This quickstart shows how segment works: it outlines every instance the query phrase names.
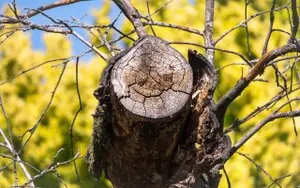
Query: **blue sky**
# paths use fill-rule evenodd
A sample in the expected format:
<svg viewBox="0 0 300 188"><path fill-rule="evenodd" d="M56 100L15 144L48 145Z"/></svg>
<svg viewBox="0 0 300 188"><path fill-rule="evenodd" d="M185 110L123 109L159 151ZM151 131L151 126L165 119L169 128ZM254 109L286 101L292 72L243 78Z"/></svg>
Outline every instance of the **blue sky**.
<svg viewBox="0 0 300 188"><path fill-rule="evenodd" d="M58 18L64 20L69 20L73 17L78 18L83 18L80 20L84 23L91 24L93 23L92 10L95 9L99 9L101 6L101 0L91 0L89 1L85 1L61 7L46 11L46 13L54 18ZM55 2L55 0L16 0L17 8L23 13L27 12L26 8L32 9L40 7L40 6ZM34 49L39 50L43 50L44 48L42 37L43 32L34 30L36 31L31 31L32 43ZM73 54L77 54L89 48L83 44L83 43L72 37L69 38L72 40ZM38 15L30 19L33 22L39 24L44 24L51 23L50 21L41 15ZM3 11L3 6L6 4L12 2L9 0L0 0L0 7L2 7L1 11ZM87 33L81 30L76 31L86 38L88 38ZM113 15L118 13L117 9L114 5L112 13ZM85 57L89 59L89 56Z"/></svg>

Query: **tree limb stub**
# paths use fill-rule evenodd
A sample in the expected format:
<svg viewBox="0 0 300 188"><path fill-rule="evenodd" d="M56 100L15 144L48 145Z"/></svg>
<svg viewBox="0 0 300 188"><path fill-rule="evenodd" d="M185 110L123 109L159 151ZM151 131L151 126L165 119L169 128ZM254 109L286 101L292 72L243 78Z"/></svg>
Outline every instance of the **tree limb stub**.
<svg viewBox="0 0 300 188"><path fill-rule="evenodd" d="M111 87L113 123L113 133L116 139L112 139L112 147L107 156L107 177L112 180L115 187L148 187L162 187L166 184L168 174L170 170L169 165L171 158L178 143L179 136L188 112L190 106L192 87L192 69L180 53L171 47L164 41L156 37L149 36L139 39L134 46L115 62L111 72ZM141 174L138 176L133 174Z"/></svg>
<svg viewBox="0 0 300 188"><path fill-rule="evenodd" d="M230 146L230 140L224 135L214 112L214 105L212 97L216 84L216 76L213 65L208 62L204 57L194 51L189 51L189 65L182 55L160 38L151 36L145 36L139 38L132 47L112 58L108 67L102 77L100 88L94 93L99 102L94 117L94 129L87 157L90 172L98 178L103 168L106 176L116 188L132 188L149 187L153 188L190 187L196 186L207 187L216 187L220 178L218 170L225 160ZM199 91L193 100L192 95L194 91Z"/></svg>

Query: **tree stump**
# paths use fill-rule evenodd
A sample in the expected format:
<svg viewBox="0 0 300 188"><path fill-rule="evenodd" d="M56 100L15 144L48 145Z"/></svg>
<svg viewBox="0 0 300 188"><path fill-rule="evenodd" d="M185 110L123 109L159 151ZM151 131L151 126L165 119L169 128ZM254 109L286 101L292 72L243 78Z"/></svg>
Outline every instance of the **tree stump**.
<svg viewBox="0 0 300 188"><path fill-rule="evenodd" d="M89 164L89 170L94 176L99 177L102 170L104 170L106 177L110 179L115 188L137 188L194 187L217 187L220 176L218 172L230 147L230 140L225 136L214 112L214 105L212 97L216 84L216 75L213 66L202 56L193 51L189 51L189 64L180 53L168 45L168 43L157 37L145 36L137 40L133 46L111 59L110 64L102 77L100 88L95 91L95 95L99 102L94 117L93 133L86 160ZM198 95L192 100L192 93L197 91Z"/></svg>
<svg viewBox="0 0 300 188"><path fill-rule="evenodd" d="M112 145L108 153L107 170L107 177L112 180L115 187L163 187L166 183L168 178L170 159L178 142L179 134L180 133L190 106L192 86L192 71L190 66L181 54L171 47L164 41L156 37L152 37L148 36L137 41L134 46L115 62L111 72L111 97L113 120L113 132Z"/></svg>

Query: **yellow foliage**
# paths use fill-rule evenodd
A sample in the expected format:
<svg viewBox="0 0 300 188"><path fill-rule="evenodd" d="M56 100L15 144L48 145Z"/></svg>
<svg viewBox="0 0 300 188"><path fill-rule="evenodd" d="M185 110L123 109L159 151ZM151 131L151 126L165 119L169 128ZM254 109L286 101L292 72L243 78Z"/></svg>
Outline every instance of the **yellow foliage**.
<svg viewBox="0 0 300 188"><path fill-rule="evenodd" d="M75 80L75 61L69 61L61 82L55 94L50 108L21 154L22 158L41 170L45 168L53 161L57 151L61 148L65 149L57 160L62 161L72 158L70 154L70 144L69 129L75 114L79 106ZM31 135L27 133L22 141L18 137L23 133L33 127L41 116L51 98L51 94L62 71L63 61L57 61L48 63L16 78L12 81L0 86L0 94L3 98L3 102L12 125L12 129L16 146L20 146ZM294 187L300 184L300 154L299 137L294 136L292 119L276 120L268 124L244 146L240 150L260 165L275 179L283 175L292 174L280 182L283 187ZM22 32L17 32L0 46L0 84L27 69L49 60L67 58L72 55L71 42L66 36L57 34L45 34L43 38L46 48L44 52L32 50L30 35ZM73 131L74 138L74 152L79 151L83 157L87 148L92 127L92 114L97 102L92 95L93 91L97 86L100 75L106 64L98 57L93 57L91 62L79 62L79 84L83 107L77 118ZM260 78L269 82L253 82L229 108L225 121L226 126L231 125L235 119L244 117L255 109L274 96L280 91L276 85L274 77L274 70L268 67ZM193 5L187 0L178 0L171 3L165 8L161 9L153 16L153 20L199 29L201 32L204 27L204 1L196 1ZM236 154L226 163L225 167L233 187L260 187L267 186L272 183L271 179L243 156ZM237 55L216 51L216 68L218 68L219 82L215 97L216 101L236 84L237 80L248 73L249 69L245 66L239 65L242 61ZM244 1L227 1L221 4L216 0L214 38L216 39L229 29L241 23L244 19ZM69 187L112 187L104 178L98 183L94 182L87 174L87 168L82 159L76 162L82 182L78 182L72 163L59 168L58 171ZM254 57L260 57L269 24L269 18L267 13L263 19L255 18L248 23L250 35L251 52ZM244 27L240 27L221 40L216 47L241 53L247 58L246 36ZM155 33L160 37L168 41L179 42L191 42L204 45L204 41L200 36L175 29L153 26ZM237 142L245 133L273 111L271 109L255 117L235 132L230 133L233 143ZM97 25L109 24L112 20L108 15L111 11L111 1L104 0L100 10L94 10ZM7 170L0 172L0 187L7 187L13 185L12 166ZM248 6L248 17L258 11L269 10L271 1L257 1L254 6ZM289 37L275 32L269 44L268 49L273 49L285 43ZM288 30L287 15L282 12L275 12L276 21L274 27ZM49 175L38 180L37 185L44 186L54 182L58 182L54 175ZM132 2L143 15L148 15L145 1L132 0ZM204 50L198 47L183 45L172 45L186 56L188 47L203 52ZM151 14L166 2L166 1L149 1ZM132 25L125 19L121 29L126 33L133 29ZM0 114L0 127L7 132L4 116ZM11 160L0 158L0 168L8 164ZM226 180L224 174L219 187L227 187ZM125 39L124 44L128 46L132 45L132 41ZM277 107L288 100L284 99L273 107ZM278 65L280 68L285 67L287 63L282 62ZM97 43L97 39L91 36L92 43ZM0 153L7 153L4 148L0 148ZM52 187L63 187L59 182ZM150 27L146 26L148 33L152 34ZM24 183L25 178L21 176L20 183ZM293 108L299 107L299 103L294 103ZM291 96L300 96L299 91ZM30 170L32 174L38 174L34 170ZM233 63L239 63L238 65L228 66ZM300 118L295 118L298 123L300 123ZM18 167L18 174L23 173ZM137 39L136 34L130 36ZM113 38L110 32L108 37Z"/></svg>

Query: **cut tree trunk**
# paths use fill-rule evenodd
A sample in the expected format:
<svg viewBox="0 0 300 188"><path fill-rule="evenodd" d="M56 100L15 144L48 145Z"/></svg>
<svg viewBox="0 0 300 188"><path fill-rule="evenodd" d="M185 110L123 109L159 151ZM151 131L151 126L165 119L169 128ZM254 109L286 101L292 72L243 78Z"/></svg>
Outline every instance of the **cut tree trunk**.
<svg viewBox="0 0 300 188"><path fill-rule="evenodd" d="M157 37L145 36L136 41L134 46L111 59L111 64L103 75L100 87L95 93L96 98L100 101L94 116L94 125L92 138L87 157L90 172L98 178L103 168L107 178L111 180L112 184L117 188L164 187L217 187L220 178L219 171L228 153L230 146L230 139L225 136L214 112L214 105L212 98L216 82L216 76L213 68L204 57L193 51L189 51L189 64L180 53L168 45L168 43Z"/></svg>

